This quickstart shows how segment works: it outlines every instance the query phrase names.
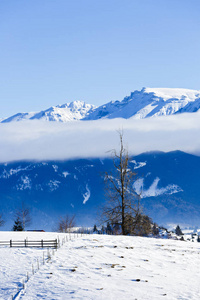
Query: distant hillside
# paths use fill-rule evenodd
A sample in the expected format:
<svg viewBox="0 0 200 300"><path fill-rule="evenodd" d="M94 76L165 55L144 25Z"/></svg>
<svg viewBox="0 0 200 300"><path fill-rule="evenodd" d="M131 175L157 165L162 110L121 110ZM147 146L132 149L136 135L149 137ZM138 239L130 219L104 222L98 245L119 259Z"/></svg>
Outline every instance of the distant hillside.
<svg viewBox="0 0 200 300"><path fill-rule="evenodd" d="M7 221L2 229L8 230L12 228L15 209L19 207L23 201L31 210L33 221L30 228L49 230L55 229L58 218L67 213L76 215L77 225L92 226L97 222L96 218L99 206L105 201L104 186L104 175L105 171L113 171L113 166L112 159L79 159L81 160L60 161L36 163L34 162L21 162L5 164L0 164L0 210L3 214L4 219ZM200 191L199 187L200 173L200 157L190 155L179 151L166 153L160 152L145 153L132 158L131 165L133 169L137 172L134 185L136 192L141 193L142 200L141 201L145 211L156 221L160 224L164 225L168 223L198 225L200 224Z"/></svg>

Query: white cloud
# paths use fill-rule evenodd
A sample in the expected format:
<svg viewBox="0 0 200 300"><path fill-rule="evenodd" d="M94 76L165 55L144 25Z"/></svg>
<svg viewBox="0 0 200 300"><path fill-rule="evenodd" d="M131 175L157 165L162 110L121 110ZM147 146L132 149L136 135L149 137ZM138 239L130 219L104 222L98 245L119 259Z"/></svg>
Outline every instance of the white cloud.
<svg viewBox="0 0 200 300"><path fill-rule="evenodd" d="M37 160L70 159L82 157L104 157L110 155L109 149L118 149L119 145L118 130L123 128L125 145L128 149L130 154L138 154L143 152L156 150L165 151L181 150L187 152L196 154L200 154L200 140L199 136L200 130L200 113L183 114L138 120L132 119L119 119L91 121L81 121L65 123L48 122L40 121L32 121L16 122L0 124L0 161L3 162L18 160Z"/></svg>

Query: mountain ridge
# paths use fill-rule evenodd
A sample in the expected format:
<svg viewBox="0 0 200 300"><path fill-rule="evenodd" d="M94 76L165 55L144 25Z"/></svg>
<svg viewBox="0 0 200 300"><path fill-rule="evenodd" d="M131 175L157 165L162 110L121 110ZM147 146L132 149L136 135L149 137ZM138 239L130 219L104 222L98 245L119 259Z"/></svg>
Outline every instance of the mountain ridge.
<svg viewBox="0 0 200 300"><path fill-rule="evenodd" d="M121 101L118 100L109 102L99 106L98 107L92 104L88 104L82 101L75 101L61 105L53 106L45 110L39 112L19 113L0 121L1 123L5 123L14 121L31 120L41 120L48 121L65 122L81 120L84 121L89 120L121 118L126 118L124 119L133 118L139 119L188 112L195 112L199 110L200 106L200 91L187 89L165 88L144 88L140 91L136 90L126 97Z"/></svg>
<svg viewBox="0 0 200 300"><path fill-rule="evenodd" d="M79 120L86 116L89 112L96 108L96 106L91 104L86 104L85 102L81 101L74 101L69 103L68 103L51 107L45 110L39 111L41 112L18 113L8 118L1 120L3 121L0 122L5 123L13 121L32 120L39 120L50 121L65 122L77 120Z"/></svg>

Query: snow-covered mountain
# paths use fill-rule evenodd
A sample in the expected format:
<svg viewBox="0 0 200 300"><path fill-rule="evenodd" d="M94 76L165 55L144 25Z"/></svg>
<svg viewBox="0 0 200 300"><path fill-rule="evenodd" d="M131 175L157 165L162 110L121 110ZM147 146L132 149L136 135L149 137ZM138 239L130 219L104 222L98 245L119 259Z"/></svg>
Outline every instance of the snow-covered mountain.
<svg viewBox="0 0 200 300"><path fill-rule="evenodd" d="M32 120L36 119L40 120L65 122L77 120L95 120L103 118L107 118L111 119L116 118L131 118L131 117L139 119L150 117L160 116L186 112L196 112L200 107L200 91L196 90L169 88L144 88L140 91L135 91L121 101L112 101L98 107L80 101L76 101L62 105L55 106L43 111L35 113L19 113L0 122L6 122L26 120L28 119Z"/></svg>
<svg viewBox="0 0 200 300"><path fill-rule="evenodd" d="M193 112L197 111L200 107L200 91L184 89L154 88L144 88L140 91L134 91L130 96L126 97L121 101L110 102L97 108L87 116L84 118L92 120L103 118L128 118L133 117L139 119L156 116L169 115L181 112Z"/></svg>
<svg viewBox="0 0 200 300"><path fill-rule="evenodd" d="M83 119L84 118L89 114L96 108L95 105L87 104L85 102L81 101L73 101L75 102L67 103L67 104L50 107L49 109L40 112L20 113L19 113L8 118L3 120L2 123L6 122L28 120L39 120L50 121L65 122Z"/></svg>

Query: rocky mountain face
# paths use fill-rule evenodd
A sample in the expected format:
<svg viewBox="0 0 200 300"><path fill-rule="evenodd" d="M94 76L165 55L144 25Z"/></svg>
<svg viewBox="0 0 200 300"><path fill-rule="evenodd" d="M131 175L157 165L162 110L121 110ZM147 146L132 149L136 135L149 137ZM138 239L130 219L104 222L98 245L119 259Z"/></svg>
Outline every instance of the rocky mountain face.
<svg viewBox="0 0 200 300"><path fill-rule="evenodd" d="M99 221L97 218L100 205L105 201L104 184L104 175L106 171L114 172L112 159L79 159L81 160L37 162L19 162L0 165L0 211L6 221L5 225L0 229L10 230L14 222L14 217L15 211L23 204L31 208L32 224L29 229L34 229L55 230L60 216L67 214L75 214L77 225L86 226L92 226ZM133 170L137 173L134 183L135 191L141 195L141 203L146 213L162 226L170 223L192 225L199 225L200 221L199 211L200 207L199 199L200 197L199 180L200 176L200 157L177 151L167 153L159 152L145 153L132 158L130 165Z"/></svg>
<svg viewBox="0 0 200 300"><path fill-rule="evenodd" d="M149 117L168 115L186 112L196 112L200 107L200 91L195 90L166 88L144 88L140 91L135 91L130 94L130 96L126 97L121 101L112 101L98 107L80 101L76 101L62 105L55 106L43 111L34 113L19 113L3 120L0 122L6 122L28 120L36 120L66 122L78 120L95 120L105 118L113 119L114 118L134 118L141 119Z"/></svg>

